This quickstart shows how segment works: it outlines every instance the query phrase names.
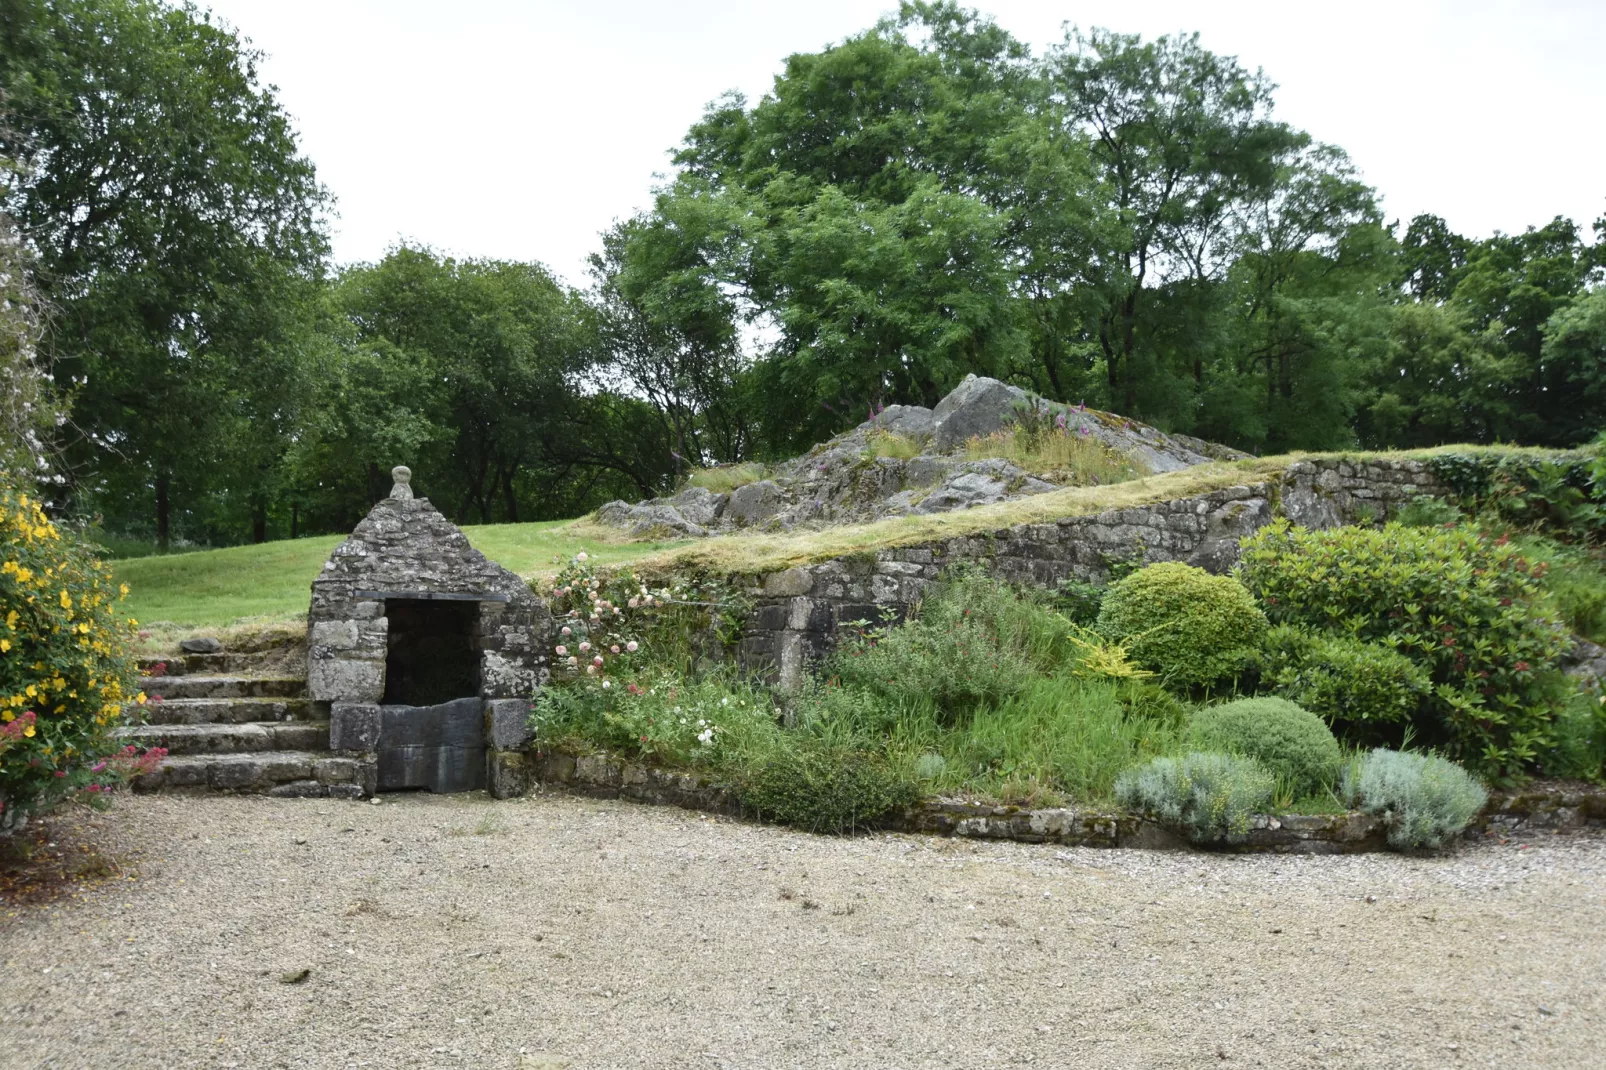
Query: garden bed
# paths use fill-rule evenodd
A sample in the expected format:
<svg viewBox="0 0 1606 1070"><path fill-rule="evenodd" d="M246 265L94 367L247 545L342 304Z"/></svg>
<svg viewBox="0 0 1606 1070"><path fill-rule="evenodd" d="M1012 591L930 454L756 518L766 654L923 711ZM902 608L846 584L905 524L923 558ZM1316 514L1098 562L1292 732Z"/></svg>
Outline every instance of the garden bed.
<svg viewBox="0 0 1606 1070"><path fill-rule="evenodd" d="M875 829L978 839L1110 848L1189 849L1188 839L1159 823L1127 812L1066 808L1036 808L934 797L873 823ZM602 754L550 752L496 752L491 777L491 791L504 798L553 787L596 798L609 798L745 817L732 793L709 777ZM1576 781L1535 781L1520 790L1493 796L1464 834L1467 838L1534 830L1557 831L1606 826L1606 789ZM1256 815L1244 842L1218 849L1227 851L1314 854L1352 853L1387 849L1386 826L1380 818L1357 812L1311 815Z"/></svg>

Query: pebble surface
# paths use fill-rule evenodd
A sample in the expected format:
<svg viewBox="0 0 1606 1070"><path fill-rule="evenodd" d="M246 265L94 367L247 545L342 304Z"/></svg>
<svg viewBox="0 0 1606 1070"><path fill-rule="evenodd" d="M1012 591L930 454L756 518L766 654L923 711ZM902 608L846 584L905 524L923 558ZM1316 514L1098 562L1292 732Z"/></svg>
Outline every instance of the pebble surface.
<svg viewBox="0 0 1606 1070"><path fill-rule="evenodd" d="M982 843L900 835L829 839L672 809L545 794L501 803L482 796L389 796L381 803L256 798L123 797L111 817L138 857L138 879L0 920L0 1067L9 1068L770 1068L1184 1067L1599 1068L1606 1043L1606 837L1594 832L1468 844L1446 857L1211 855Z"/></svg>

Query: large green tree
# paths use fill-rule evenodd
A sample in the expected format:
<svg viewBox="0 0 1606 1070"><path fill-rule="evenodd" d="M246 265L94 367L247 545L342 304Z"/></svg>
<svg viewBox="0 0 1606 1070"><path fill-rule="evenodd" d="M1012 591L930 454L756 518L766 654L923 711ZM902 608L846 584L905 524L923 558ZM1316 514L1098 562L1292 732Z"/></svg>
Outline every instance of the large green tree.
<svg viewBox="0 0 1606 1070"><path fill-rule="evenodd" d="M139 502L161 543L194 519L203 497L220 496L249 511L260 535L278 458L292 426L306 338L304 313L313 303L326 245L319 217L327 200L271 87L259 83L258 54L196 7L143 0L13 0L0 8L0 85L10 117L0 149L23 164L20 179L7 188L5 205L36 248L39 284L58 312L46 340L59 381L73 388L72 436L64 450L82 502L116 514Z"/></svg>

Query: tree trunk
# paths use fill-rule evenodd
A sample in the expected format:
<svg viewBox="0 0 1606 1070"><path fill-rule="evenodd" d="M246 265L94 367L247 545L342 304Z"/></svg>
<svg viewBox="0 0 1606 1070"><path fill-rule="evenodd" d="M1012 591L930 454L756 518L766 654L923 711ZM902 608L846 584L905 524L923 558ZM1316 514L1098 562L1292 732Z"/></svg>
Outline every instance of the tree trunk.
<svg viewBox="0 0 1606 1070"><path fill-rule="evenodd" d="M265 499L256 496L251 503L252 538L253 544L260 544L267 541L267 512Z"/></svg>
<svg viewBox="0 0 1606 1070"><path fill-rule="evenodd" d="M367 479L368 495L371 505L377 502L388 494L388 489L385 485L378 463L370 460L367 467Z"/></svg>
<svg viewBox="0 0 1606 1070"><path fill-rule="evenodd" d="M159 552L166 553L170 546L170 498L169 478L165 475L157 475L155 487L156 501L156 523L157 545Z"/></svg>
<svg viewBox="0 0 1606 1070"><path fill-rule="evenodd" d="M515 469L511 465L502 471L502 486L504 499L505 519L507 523L519 523L517 498L514 489L513 478Z"/></svg>
<svg viewBox="0 0 1606 1070"><path fill-rule="evenodd" d="M299 537L299 506L295 503L291 503L291 517L290 538L295 539Z"/></svg>

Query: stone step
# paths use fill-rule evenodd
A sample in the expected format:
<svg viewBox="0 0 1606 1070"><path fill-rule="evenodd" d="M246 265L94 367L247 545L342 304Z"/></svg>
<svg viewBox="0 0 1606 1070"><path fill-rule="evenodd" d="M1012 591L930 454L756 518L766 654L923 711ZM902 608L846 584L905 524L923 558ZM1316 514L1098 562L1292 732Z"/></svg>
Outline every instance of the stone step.
<svg viewBox="0 0 1606 1070"><path fill-rule="evenodd" d="M145 725L120 728L115 732L119 739L143 748L164 747L173 755L182 755L282 751L303 751L326 750L329 744L329 725L327 721L274 721L237 724L219 723Z"/></svg>
<svg viewBox="0 0 1606 1070"><path fill-rule="evenodd" d="M275 648L263 651L249 652L228 651L204 654L140 655L137 659L138 667L142 673L176 677L201 673L208 674L242 674L251 672L281 656L281 652Z"/></svg>
<svg viewBox="0 0 1606 1070"><path fill-rule="evenodd" d="M216 792L289 796L327 796L358 798L373 791L373 766L354 758L336 756L326 751L260 751L254 752L177 755L168 757L153 772L132 781L134 791Z"/></svg>
<svg viewBox="0 0 1606 1070"><path fill-rule="evenodd" d="M165 700L207 698L297 698L306 695L306 682L305 677L225 675L185 675L177 676L146 677L140 684L147 695L159 695Z"/></svg>
<svg viewBox="0 0 1606 1070"><path fill-rule="evenodd" d="M310 702L304 698L201 698L197 699L177 699L148 702L134 718L152 725L237 724L255 722L286 721L307 721L310 716Z"/></svg>

